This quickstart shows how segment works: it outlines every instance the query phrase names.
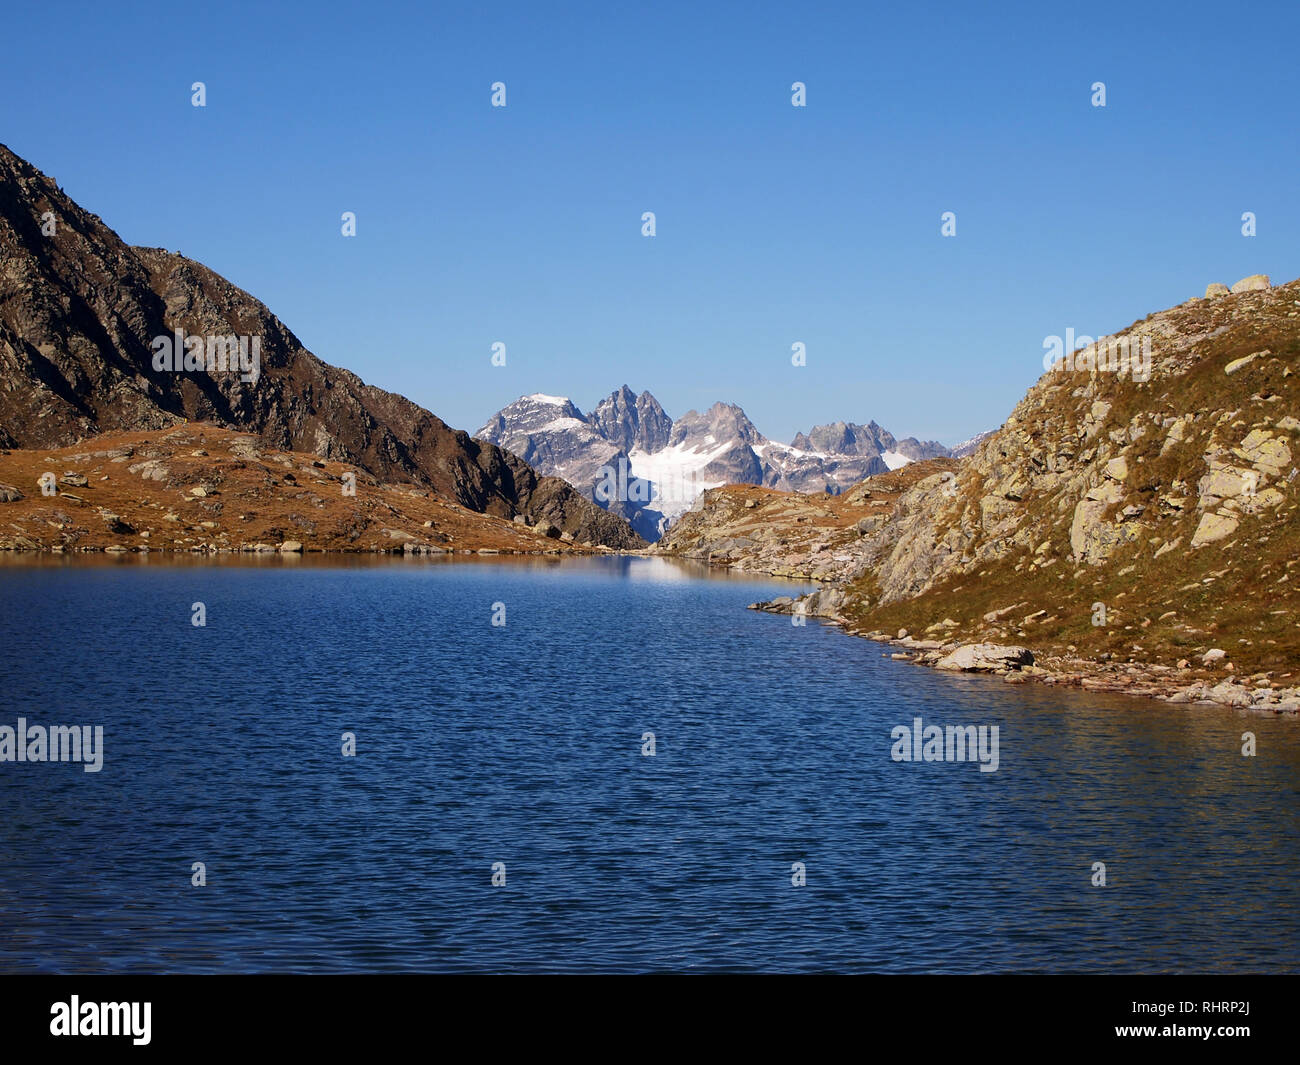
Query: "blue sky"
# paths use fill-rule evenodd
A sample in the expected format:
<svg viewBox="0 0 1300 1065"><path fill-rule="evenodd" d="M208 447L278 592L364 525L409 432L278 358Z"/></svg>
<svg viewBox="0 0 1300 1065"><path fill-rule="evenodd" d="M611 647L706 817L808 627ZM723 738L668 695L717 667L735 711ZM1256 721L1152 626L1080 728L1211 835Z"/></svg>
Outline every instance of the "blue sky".
<svg viewBox="0 0 1300 1065"><path fill-rule="evenodd" d="M424 404L452 425L471 430L520 393L568 394L585 410L620 384L653 391L673 417L721 399L741 404L768 436L782 441L820 421L875 419L896 433L953 442L999 424L1040 372L1044 336L1108 333L1222 282L1264 271L1277 283L1300 277L1297 5L1264 1L1237 12L1221 3L956 4L658 3L320 4L26 4L5 12L6 62L0 66L0 138L133 244L162 246L202 261L261 299L320 357ZM940 237L941 212L957 213L957 237ZM790 106L792 82L807 83L807 108ZM191 107L191 82L206 82L207 107ZM340 235L342 211L357 213L357 237ZM1107 107L1090 106L1092 82L1106 82ZM489 106L494 81L506 82L507 107ZM656 212L657 236L641 236L641 212ZM1256 212L1258 236L1241 236L1242 212ZM790 366L793 342L807 345L807 366ZM507 366L489 364L495 341L507 344Z"/></svg>

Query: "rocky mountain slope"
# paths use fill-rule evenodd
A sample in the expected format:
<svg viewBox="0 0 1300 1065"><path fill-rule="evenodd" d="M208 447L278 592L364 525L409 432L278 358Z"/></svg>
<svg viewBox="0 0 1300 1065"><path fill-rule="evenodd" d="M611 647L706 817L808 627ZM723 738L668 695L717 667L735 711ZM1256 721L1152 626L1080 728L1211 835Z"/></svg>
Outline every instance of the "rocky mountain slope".
<svg viewBox="0 0 1300 1065"><path fill-rule="evenodd" d="M875 477L843 499L862 505L862 518L829 540L813 573L828 586L793 608L841 620L858 632L907 633L918 653L938 657L959 644L1014 640L1057 664L1048 675L1126 690L1150 687L1172 697L1291 709L1300 668L1300 539L1296 519L1300 488L1295 466L1300 432L1300 281L1270 289L1265 278L1252 278L1153 315L1053 366L1024 397L1001 428L983 440L954 470L933 470L890 499L887 515L873 512ZM727 562L764 570L779 550L738 542L734 492L708 495L655 549L697 555L724 551ZM793 551L780 564L797 570L806 551Z"/></svg>
<svg viewBox="0 0 1300 1065"><path fill-rule="evenodd" d="M84 443L60 449L0 450L0 551L104 552L117 553L191 552L204 554L339 551L422 555L467 554L554 554L610 549L575 543L572 535L544 521L530 526L522 515L511 520L476 513L432 490L409 484L385 484L347 464L267 447L259 437L202 423L188 423L172 429L98 435ZM40 490L42 477L52 483L53 495Z"/></svg>
<svg viewBox="0 0 1300 1065"><path fill-rule="evenodd" d="M870 478L839 495L788 493L760 486L729 485L707 490L689 511L683 514L653 551L725 565L738 570L788 578L833 582L845 576L857 562L856 547L863 536L890 518L900 497L923 478L959 468L957 460L944 458L920 461ZM828 593L822 593L825 605L832 601Z"/></svg>
<svg viewBox="0 0 1300 1065"><path fill-rule="evenodd" d="M0 145L0 446L29 449L63 447L99 433L164 429L189 419L256 433L267 446L349 464L385 482L406 482L431 489L470 510L501 517L550 522L580 538L622 548L641 543L624 521L584 499L564 482L539 476L521 458L450 428L424 408L316 359L264 305L199 263L159 249L129 247L97 217L77 206L47 177ZM171 345L179 362L168 366Z"/></svg>
<svg viewBox="0 0 1300 1065"><path fill-rule="evenodd" d="M647 540L654 540L706 490L725 484L757 484L788 491L835 494L872 474L894 469L911 462L949 454L940 443L898 439L873 422L866 426L841 422L816 427L786 446L766 439L738 405L718 403L704 412L689 411L674 422L649 391L636 395L625 385L605 399L587 416L567 398L538 394L522 397L490 418L475 436L518 454L542 472L564 478L588 497L627 519Z"/></svg>

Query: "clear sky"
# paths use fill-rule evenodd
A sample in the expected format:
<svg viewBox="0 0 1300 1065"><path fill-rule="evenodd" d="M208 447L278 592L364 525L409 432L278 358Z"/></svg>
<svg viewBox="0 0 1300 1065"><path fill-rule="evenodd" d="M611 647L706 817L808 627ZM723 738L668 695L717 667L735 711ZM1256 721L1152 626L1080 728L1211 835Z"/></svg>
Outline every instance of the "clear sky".
<svg viewBox="0 0 1300 1065"><path fill-rule="evenodd" d="M569 394L584 410L621 384L653 391L673 417L721 399L741 404L765 434L782 441L820 421L875 419L897 434L954 442L1000 423L1039 373L1047 335L1106 334L1223 282L1264 271L1277 283L1300 277L1300 6L1293 2L903 3L336 3L42 3L8 5L0 77L0 138L133 244L163 246L204 262L262 300L320 357L426 405L450 424L471 430L521 393ZM807 84L807 107L791 107L792 82ZM942 212L956 212L957 236L940 236ZM340 235L342 212L356 212L357 236ZM505 82L507 107L491 107L491 84ZM206 83L206 108L191 106L192 82ZM1241 235L1242 212L1257 214L1257 236ZM1106 83L1107 107L1091 106L1093 82ZM656 212L657 235L642 237L642 212ZM506 367L491 366L491 344L506 343ZM807 366L790 365L792 343L806 344Z"/></svg>

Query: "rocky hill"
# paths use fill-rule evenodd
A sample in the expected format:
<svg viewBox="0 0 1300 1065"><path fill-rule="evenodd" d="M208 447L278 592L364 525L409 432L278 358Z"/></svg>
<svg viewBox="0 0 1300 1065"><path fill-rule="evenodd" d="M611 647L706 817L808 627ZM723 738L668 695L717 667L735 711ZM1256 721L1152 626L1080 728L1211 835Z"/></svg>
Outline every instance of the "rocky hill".
<svg viewBox="0 0 1300 1065"><path fill-rule="evenodd" d="M642 536L653 541L706 490L725 484L751 484L804 493L836 494L872 474L898 468L910 462L949 454L944 445L909 438L901 441L872 421L866 426L842 422L817 426L787 446L764 437L739 405L717 403L703 413L692 410L673 421L649 391L636 396L625 384L586 415L568 398L538 394L523 397L496 413L475 435L522 456L539 471L566 479L586 496L629 520Z"/></svg>
<svg viewBox="0 0 1300 1065"><path fill-rule="evenodd" d="M509 520L472 511L428 488L382 482L349 464L267 447L259 437L202 423L188 423L172 429L101 434L82 444L59 449L0 450L0 551L144 553L183 552L207 554L338 551L412 555L481 554L556 554L610 549L576 542L573 535L543 521L530 525L522 515ZM43 478L53 487L50 495L40 489Z"/></svg>
<svg viewBox="0 0 1300 1065"><path fill-rule="evenodd" d="M707 490L654 547L656 552L726 565L737 570L788 578L831 582L842 581L858 565L857 546L862 537L891 517L899 498L918 482L934 474L957 470L959 462L945 458L924 461L874 476L840 495L815 495L784 492L759 486L729 485ZM843 601L823 589L820 601L823 607Z"/></svg>
<svg viewBox="0 0 1300 1065"><path fill-rule="evenodd" d="M470 510L508 519L520 514L531 522L546 521L578 537L618 548L642 544L624 521L582 498L567 483L539 476L521 458L450 428L428 411L398 395L366 385L352 373L321 362L263 304L199 263L160 249L129 247L103 222L74 203L49 178L0 145L0 447L35 449L68 446L100 433L159 430L193 420L255 433L266 446L346 463L383 481L429 488Z"/></svg>
<svg viewBox="0 0 1300 1065"><path fill-rule="evenodd" d="M1300 492L1295 465L1300 429L1300 281L1272 288L1259 276L1158 313L1055 363L995 431L953 470L935 469L891 497L885 514L873 505L875 477L843 498L862 507L860 521L837 520L841 532L826 537L815 573L828 587L790 608L837 619L859 632L906 633L915 654L939 658L960 644L1011 641L1054 663L1048 678L1246 705L1293 709L1300 670L1300 539L1295 518ZM709 494L655 549L694 555L725 551L725 561L763 570L778 552L737 541L735 495ZM802 551L794 551L780 565L798 570Z"/></svg>

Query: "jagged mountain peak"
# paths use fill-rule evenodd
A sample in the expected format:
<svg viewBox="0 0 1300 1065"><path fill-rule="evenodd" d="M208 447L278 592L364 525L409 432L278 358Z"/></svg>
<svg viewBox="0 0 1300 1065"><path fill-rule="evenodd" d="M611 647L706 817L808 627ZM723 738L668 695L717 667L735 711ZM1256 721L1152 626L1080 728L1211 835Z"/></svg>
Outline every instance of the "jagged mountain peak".
<svg viewBox="0 0 1300 1065"><path fill-rule="evenodd" d="M702 414L692 409L674 422L668 446L697 446L722 443L733 439L749 446L763 445L768 442L740 406L719 401L715 403Z"/></svg>
<svg viewBox="0 0 1300 1065"><path fill-rule="evenodd" d="M484 437L492 422L509 423L517 429L521 427L539 429L552 422L574 421L583 422L586 417L573 401L567 397L538 393L521 396L496 414L490 421L474 435Z"/></svg>
<svg viewBox="0 0 1300 1065"><path fill-rule="evenodd" d="M949 454L941 445L908 439L900 442L872 420L866 426L839 420L798 435L791 447L768 440L739 404L717 401L703 411L690 410L674 421L648 390L636 395L625 382L584 417L567 400L542 394L521 398L493 416L478 432L481 437L520 455L537 468L567 479L589 497L628 517L640 534L655 540L668 523L692 505L701 491L726 483L758 484L785 490L835 494L870 476L920 459ZM596 486L610 484L610 470L624 495L617 499L603 499Z"/></svg>
<svg viewBox="0 0 1300 1065"><path fill-rule="evenodd" d="M532 402L532 403L563 407L574 406L572 400L568 397L558 396L554 396L539 392L520 397L519 402Z"/></svg>
<svg viewBox="0 0 1300 1065"><path fill-rule="evenodd" d="M603 400L588 417L588 421L598 433L627 452L636 451L655 452L660 450L667 444L672 422L654 396L648 390L637 395L625 384Z"/></svg>

